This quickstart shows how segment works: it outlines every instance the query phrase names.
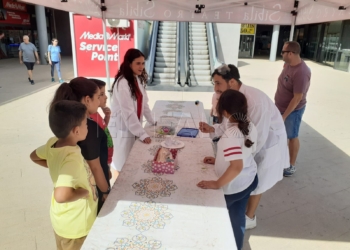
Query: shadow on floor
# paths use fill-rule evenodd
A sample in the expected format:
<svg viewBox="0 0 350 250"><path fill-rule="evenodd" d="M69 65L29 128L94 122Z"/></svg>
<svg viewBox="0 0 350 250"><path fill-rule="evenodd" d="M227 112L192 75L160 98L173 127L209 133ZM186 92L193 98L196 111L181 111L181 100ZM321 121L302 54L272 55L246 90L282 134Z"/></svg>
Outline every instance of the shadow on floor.
<svg viewBox="0 0 350 250"><path fill-rule="evenodd" d="M252 249L249 242L252 237L266 237L267 244L264 249L282 249L287 246L290 242L283 244L283 238L290 239L317 241L331 241L350 242L350 157L340 149L307 124L303 122L301 128L300 142L301 146L297 163L297 172L291 177L285 178L274 187L262 196L261 202L257 212L257 228L247 231L246 234L244 250ZM269 238L281 238L280 245L276 247L276 241L270 241ZM268 242L274 242L270 246Z"/></svg>

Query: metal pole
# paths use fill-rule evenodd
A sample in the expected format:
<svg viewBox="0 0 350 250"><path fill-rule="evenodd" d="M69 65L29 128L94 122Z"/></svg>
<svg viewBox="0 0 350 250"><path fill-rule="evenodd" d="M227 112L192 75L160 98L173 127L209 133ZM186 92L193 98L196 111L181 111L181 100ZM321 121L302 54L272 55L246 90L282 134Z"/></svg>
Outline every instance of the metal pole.
<svg viewBox="0 0 350 250"><path fill-rule="evenodd" d="M273 27L273 31L271 44L270 51L270 56L269 60L272 61L276 61L277 50L278 46L278 39L279 35L280 25L274 25Z"/></svg>
<svg viewBox="0 0 350 250"><path fill-rule="evenodd" d="M104 42L105 59L106 73L106 80L108 88L109 91L111 89L110 78L109 62L108 58L107 41L106 21L105 15L105 11L102 11L103 30ZM111 97L111 93L109 92L110 93L110 97ZM119 48L118 49L119 51Z"/></svg>
<svg viewBox="0 0 350 250"><path fill-rule="evenodd" d="M35 6L36 19L37 25L37 29L39 41L39 45L40 57L41 64L46 64L45 53L47 51L48 45L47 25L46 21L45 8L44 6L36 5ZM36 42L34 41L33 41L34 43Z"/></svg>
<svg viewBox="0 0 350 250"><path fill-rule="evenodd" d="M74 22L73 17L73 13L71 12L69 12L70 22L70 29L71 37L72 49L73 67L74 73L74 77L76 77L78 76L77 69L76 49L75 38Z"/></svg>
<svg viewBox="0 0 350 250"><path fill-rule="evenodd" d="M293 16L293 21L292 22L290 34L289 41L293 41L294 36L294 32L295 26L296 16Z"/></svg>

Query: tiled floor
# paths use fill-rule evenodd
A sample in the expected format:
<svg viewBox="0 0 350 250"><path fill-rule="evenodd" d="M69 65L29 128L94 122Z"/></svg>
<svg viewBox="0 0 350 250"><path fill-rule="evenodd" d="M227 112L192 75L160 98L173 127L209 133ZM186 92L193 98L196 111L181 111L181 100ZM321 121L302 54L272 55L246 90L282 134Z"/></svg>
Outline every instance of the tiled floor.
<svg viewBox="0 0 350 250"><path fill-rule="evenodd" d="M311 62L307 62L312 71L312 81L300 135L301 147L295 175L280 182L265 194L257 211L258 227L247 232L244 249L263 250L296 250L329 249L343 250L350 249L350 150L349 142L350 136L349 128L350 120L350 74ZM0 106L0 152L1 156L0 167L0 249L50 250L55 249L54 240L49 218L50 197L52 186L47 170L39 167L30 162L29 157L30 152L45 142L51 135L47 122L47 107L57 86L56 85ZM273 98L277 82L277 78L283 65L282 61L272 62L265 60L245 60L240 62L241 79L244 83L261 89ZM199 100L203 102L206 109L210 109L212 92L189 92L149 91L150 107L157 100ZM1 83L17 84L23 77L23 67L14 65L11 69L12 74L6 74L0 66ZM39 66L37 73L44 79L47 69ZM1 94L6 94L3 88ZM18 92L17 97L23 94Z"/></svg>

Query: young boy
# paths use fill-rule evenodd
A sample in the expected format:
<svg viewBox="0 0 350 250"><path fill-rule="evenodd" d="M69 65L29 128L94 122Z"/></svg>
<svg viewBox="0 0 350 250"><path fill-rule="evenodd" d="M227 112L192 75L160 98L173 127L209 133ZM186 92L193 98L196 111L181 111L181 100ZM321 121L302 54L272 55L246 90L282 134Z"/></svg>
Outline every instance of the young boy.
<svg viewBox="0 0 350 250"><path fill-rule="evenodd" d="M102 118L100 114L98 112L90 115L90 118L94 120L105 132L107 136L108 158L108 165L112 164L113 150L113 142L112 138L108 129L108 125L110 118L111 114L111 110L107 106L107 96L105 93L105 89L106 83L100 80L96 79L89 79L92 81L99 87L100 91L100 107L104 114L104 118ZM113 177L111 181L111 184L113 184L116 178L116 173L113 173ZM110 178L112 177L111 175Z"/></svg>
<svg viewBox="0 0 350 250"><path fill-rule="evenodd" d="M31 153L30 157L33 162L41 166L48 168L54 187L51 199L50 218L55 234L57 250L71 250L80 249L95 220L97 212L97 203L98 197L96 187L95 180L89 167L81 154L80 148L77 143L85 139L87 135L87 110L85 105L79 102L63 100L54 104L50 110L49 115L49 124L52 131L56 137L49 139L48 142Z"/></svg>

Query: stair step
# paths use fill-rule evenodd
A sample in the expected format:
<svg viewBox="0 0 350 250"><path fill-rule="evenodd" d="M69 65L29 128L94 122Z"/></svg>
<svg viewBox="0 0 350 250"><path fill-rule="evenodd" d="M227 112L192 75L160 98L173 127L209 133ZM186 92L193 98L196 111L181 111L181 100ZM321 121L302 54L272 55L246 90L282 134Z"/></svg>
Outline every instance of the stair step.
<svg viewBox="0 0 350 250"><path fill-rule="evenodd" d="M165 62L161 61L163 62L157 61L155 63L155 67L163 68L167 67L171 68L175 68L176 66L175 59L174 62Z"/></svg>
<svg viewBox="0 0 350 250"><path fill-rule="evenodd" d="M211 74L210 69L210 65L195 65L191 64L193 65L189 65L189 69L192 70L196 70L194 71L199 70L209 70L209 74Z"/></svg>
<svg viewBox="0 0 350 250"><path fill-rule="evenodd" d="M191 50L190 48L189 53L191 55L205 55L209 54L208 48L207 50Z"/></svg>
<svg viewBox="0 0 350 250"><path fill-rule="evenodd" d="M190 40L189 43L189 45L195 45L193 46L202 45L208 45L208 43L205 39L205 41L196 41Z"/></svg>
<svg viewBox="0 0 350 250"><path fill-rule="evenodd" d="M156 52L156 56L159 57L163 57L167 58L170 57L174 57L174 58L176 57L176 53L168 52Z"/></svg>
<svg viewBox="0 0 350 250"><path fill-rule="evenodd" d="M156 62L165 63L165 62L168 63L175 63L176 61L176 57L170 57L156 56L155 60Z"/></svg>
<svg viewBox="0 0 350 250"><path fill-rule="evenodd" d="M210 65L210 64L209 60L191 60L190 58L189 63L191 65Z"/></svg>
<svg viewBox="0 0 350 250"><path fill-rule="evenodd" d="M175 73L175 66L174 68L168 67L155 67L154 70L154 72L159 73Z"/></svg>
<svg viewBox="0 0 350 250"><path fill-rule="evenodd" d="M176 39L176 34L158 34L158 40L159 38L162 39Z"/></svg>
<svg viewBox="0 0 350 250"><path fill-rule="evenodd" d="M210 76L210 70L190 70L190 75L193 76Z"/></svg>
<svg viewBox="0 0 350 250"><path fill-rule="evenodd" d="M175 84L175 78L173 79L161 79L153 78L153 84L158 84L165 85L163 84L167 85L171 85Z"/></svg>
<svg viewBox="0 0 350 250"><path fill-rule="evenodd" d="M159 29L158 34L167 35L176 35L176 31L173 31L169 30L171 31L167 30L160 30Z"/></svg>
<svg viewBox="0 0 350 250"><path fill-rule="evenodd" d="M176 43L157 43L157 49L158 47L165 48L175 48L176 47Z"/></svg>
<svg viewBox="0 0 350 250"><path fill-rule="evenodd" d="M175 74L173 73L154 73L154 77L156 78L167 79L173 79L175 78Z"/></svg>
<svg viewBox="0 0 350 250"><path fill-rule="evenodd" d="M192 50L208 50L208 45L189 45L189 49Z"/></svg>
<svg viewBox="0 0 350 250"><path fill-rule="evenodd" d="M172 48L162 47L157 47L157 50L155 51L160 52L176 52L176 48Z"/></svg>
<svg viewBox="0 0 350 250"><path fill-rule="evenodd" d="M160 28L159 26L159 31L174 31L175 32L176 31L176 27L172 27L168 26L170 27L162 26Z"/></svg>
<svg viewBox="0 0 350 250"><path fill-rule="evenodd" d="M190 60L209 60L209 54L207 55L189 55Z"/></svg>
<svg viewBox="0 0 350 250"><path fill-rule="evenodd" d="M200 41L207 40L207 37L201 37L193 36L189 36L189 40L198 41Z"/></svg>
<svg viewBox="0 0 350 250"><path fill-rule="evenodd" d="M176 38L169 39L167 38L159 38L158 37L157 42L164 43L176 43L177 42Z"/></svg>

